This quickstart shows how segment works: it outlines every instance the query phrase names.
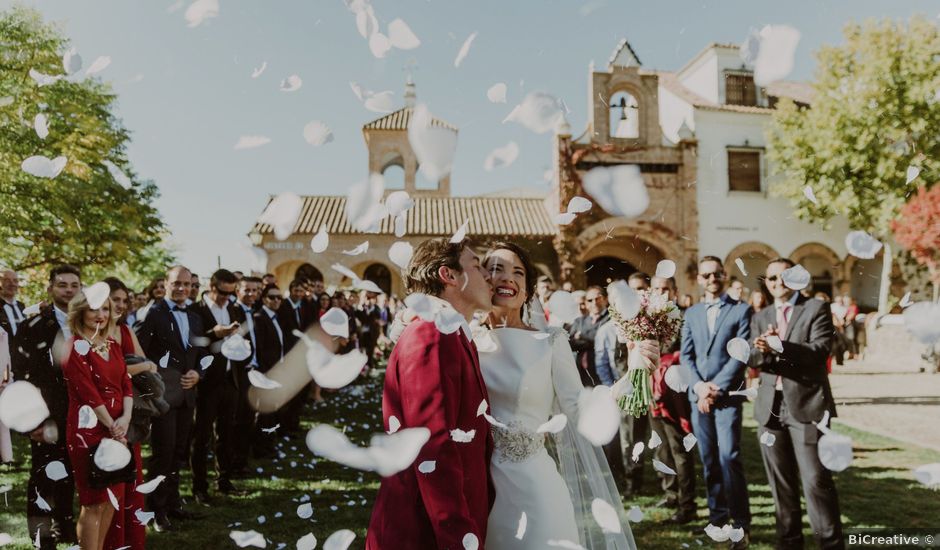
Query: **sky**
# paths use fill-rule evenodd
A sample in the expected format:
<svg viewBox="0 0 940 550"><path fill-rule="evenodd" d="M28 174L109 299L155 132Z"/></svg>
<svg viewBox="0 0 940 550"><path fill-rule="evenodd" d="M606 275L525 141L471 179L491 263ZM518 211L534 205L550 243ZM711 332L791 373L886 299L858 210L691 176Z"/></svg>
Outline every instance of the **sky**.
<svg viewBox="0 0 940 550"><path fill-rule="evenodd" d="M218 266L248 270L247 235L270 195L281 193L344 195L349 186L367 177L367 153L360 127L382 114L368 111L351 91L350 81L375 92L391 90L401 105L407 66L413 65L419 103L426 103L433 114L461 128L452 177L453 195L470 195L523 186L540 187L551 160L551 134L538 135L503 119L527 93L541 89L563 99L571 111L568 119L576 136L586 127L588 64L603 68L617 43L626 37L647 69L677 70L710 42L741 43L752 28L787 23L802 33L790 79L811 80L814 69L813 53L823 44L839 44L844 24L872 17L908 18L916 13L936 19L940 6L935 0L810 0L767 2L732 0L662 1L604 0L372 0L382 32L396 18L404 20L422 43L415 50L391 50L385 58L377 60L356 28L355 16L341 0L219 0L219 14L191 28L184 15L193 0L21 0L15 3L36 7L46 20L56 22L88 64L102 54L113 61L100 75L118 92L118 114L132 134L128 156L139 176L155 181L163 195L156 203L171 232L171 242L181 262L206 276ZM519 143L520 155L512 165L485 172L482 164L489 152L512 141ZM335 140L317 148L305 142L303 126L316 119L331 127ZM486 90L501 81L509 87L505 105L488 102ZM237 150L234 146L244 135L261 135L272 140L261 147ZM279 90L281 81L294 73L302 79L302 87L293 93ZM462 44L474 32L478 33L460 67L453 66ZM11 0L0 0L0 10L15 5ZM251 73L266 63L265 71L255 79Z"/></svg>

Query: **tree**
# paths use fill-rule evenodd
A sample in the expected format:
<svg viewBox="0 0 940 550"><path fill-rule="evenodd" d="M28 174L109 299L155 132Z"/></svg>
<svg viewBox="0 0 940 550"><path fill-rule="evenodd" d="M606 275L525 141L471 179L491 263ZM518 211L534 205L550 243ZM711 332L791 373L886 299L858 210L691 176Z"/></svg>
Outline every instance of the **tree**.
<svg viewBox="0 0 940 550"><path fill-rule="evenodd" d="M895 240L915 258L919 264L926 266L929 271L931 281L934 287L934 300L936 302L940 288L940 186L935 185L931 188L920 187L916 196L912 197L900 210L900 214L898 218L892 221L891 226Z"/></svg>
<svg viewBox="0 0 940 550"><path fill-rule="evenodd" d="M879 310L887 304L888 280L891 269L890 223L920 182L934 182L940 179L940 75L940 29L932 22L916 16L907 22L888 20L846 25L844 32L846 43L840 46L823 47L818 54L812 108L799 108L790 100L781 101L768 133L768 157L780 179L771 185L772 194L790 199L799 218L820 222L826 227L834 216L845 216L852 228L868 231L885 244L880 303ZM813 202L803 194L806 185L813 189L817 202ZM921 172L912 184L907 181L910 167Z"/></svg>
<svg viewBox="0 0 940 550"><path fill-rule="evenodd" d="M0 243L0 261L19 272L43 272L52 264L73 263L89 273L104 272L121 267L146 271L154 267L153 263L172 259L162 242L167 230L153 202L159 195L157 186L136 176L125 154L130 135L114 113L116 97L107 84L79 73L64 75L63 56L69 44L56 28L42 22L37 12L22 7L0 14ZM63 155L68 160L63 170L55 178L37 177L23 170L22 161L37 154L52 159ZM48 135L42 138L33 123L40 113L47 119ZM41 85L30 71L57 78L53 83Z"/></svg>

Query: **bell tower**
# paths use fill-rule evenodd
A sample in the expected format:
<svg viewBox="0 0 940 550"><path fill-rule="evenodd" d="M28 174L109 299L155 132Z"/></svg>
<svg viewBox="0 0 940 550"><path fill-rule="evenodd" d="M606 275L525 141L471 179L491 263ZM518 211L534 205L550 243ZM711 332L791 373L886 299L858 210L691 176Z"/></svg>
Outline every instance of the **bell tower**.
<svg viewBox="0 0 940 550"><path fill-rule="evenodd" d="M412 196L450 196L450 174L436 182L428 181L419 170L419 163L408 139L408 126L413 115L416 102L416 88L413 79L409 74L405 86L404 107L364 125L362 131L368 150L368 172L381 174L385 177L386 191L404 190ZM431 125L457 133L458 129L445 121L434 118Z"/></svg>
<svg viewBox="0 0 940 550"><path fill-rule="evenodd" d="M589 109L592 131L589 141L600 144L613 144L621 146L652 146L661 144L662 134L659 124L658 99L658 75L642 70L640 60L628 42L624 39L619 43L608 61L607 71L596 72L591 66L589 77Z"/></svg>

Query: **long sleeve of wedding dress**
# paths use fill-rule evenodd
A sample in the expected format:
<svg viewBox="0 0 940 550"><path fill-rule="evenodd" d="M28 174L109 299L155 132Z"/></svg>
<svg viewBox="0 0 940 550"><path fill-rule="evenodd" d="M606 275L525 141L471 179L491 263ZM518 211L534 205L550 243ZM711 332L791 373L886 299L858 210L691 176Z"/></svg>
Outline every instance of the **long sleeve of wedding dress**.
<svg viewBox="0 0 940 550"><path fill-rule="evenodd" d="M579 532L579 543L589 550L635 550L636 546L621 499L602 448L595 447L577 432L578 399L584 389L565 332L552 328L550 332L552 340L552 381L555 391L555 406L569 418L565 429L554 436L559 471L570 493ZM612 506L618 513L621 533L605 533L594 519L592 510L595 500L601 500Z"/></svg>

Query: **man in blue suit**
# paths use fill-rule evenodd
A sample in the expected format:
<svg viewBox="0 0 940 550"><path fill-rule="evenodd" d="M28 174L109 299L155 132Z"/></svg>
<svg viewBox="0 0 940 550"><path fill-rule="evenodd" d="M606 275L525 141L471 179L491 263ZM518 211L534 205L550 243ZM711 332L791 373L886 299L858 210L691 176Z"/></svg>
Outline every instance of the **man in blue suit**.
<svg viewBox="0 0 940 550"><path fill-rule="evenodd" d="M722 292L726 276L720 258L706 255L698 264L698 284L704 288L704 301L691 307L686 311L681 340L681 365L690 372L689 398L692 403L692 424L703 464L705 483L707 488L710 523L720 527L730 522L736 527L744 528L746 534L743 540L731 544L732 549L746 548L749 541L748 531L751 519L747 489L740 453L743 397L728 395L732 391L744 389L746 364L729 356L727 343L734 338L749 339L752 310L746 303L739 303Z"/></svg>

